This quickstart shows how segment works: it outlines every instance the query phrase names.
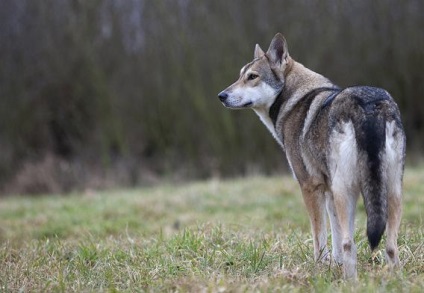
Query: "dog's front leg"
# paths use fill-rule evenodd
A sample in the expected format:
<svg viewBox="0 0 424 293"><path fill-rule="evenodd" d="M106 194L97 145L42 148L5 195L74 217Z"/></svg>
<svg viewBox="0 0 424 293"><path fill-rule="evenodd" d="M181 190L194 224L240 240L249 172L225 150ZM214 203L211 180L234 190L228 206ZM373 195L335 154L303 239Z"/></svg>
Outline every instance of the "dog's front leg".
<svg viewBox="0 0 424 293"><path fill-rule="evenodd" d="M327 238L326 215L325 207L326 205L324 190L321 185L315 185L310 183L306 183L301 185L302 192L304 201L308 212L311 224L314 248L314 257L315 261L327 262L330 260L329 253L327 246Z"/></svg>

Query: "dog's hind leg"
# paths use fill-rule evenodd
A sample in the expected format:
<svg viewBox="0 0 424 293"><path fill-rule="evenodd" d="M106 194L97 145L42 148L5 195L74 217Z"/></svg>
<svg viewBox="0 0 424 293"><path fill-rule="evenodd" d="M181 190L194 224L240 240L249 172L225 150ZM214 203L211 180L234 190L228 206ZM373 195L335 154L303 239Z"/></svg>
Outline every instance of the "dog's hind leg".
<svg viewBox="0 0 424 293"><path fill-rule="evenodd" d="M388 193L388 220L386 230L387 228L386 251L386 259L390 267L395 267L399 266L399 255L397 243L398 234L400 223L402 211L401 204L401 194L397 193Z"/></svg>
<svg viewBox="0 0 424 293"><path fill-rule="evenodd" d="M327 211L330 221L332 244L332 251L333 261L337 264L341 265L343 263L342 244L342 237L340 224L338 219L334 202L333 194L330 192L326 192L326 201Z"/></svg>
<svg viewBox="0 0 424 293"><path fill-rule="evenodd" d="M397 244L398 233L401 219L402 209L402 187L403 167L405 142L402 138L402 132L397 128L394 121L386 124L386 139L385 154L386 176L385 180L387 185L388 217L386 228L387 233L386 244L386 259L390 267L395 267L399 266L399 256Z"/></svg>
<svg viewBox="0 0 424 293"><path fill-rule="evenodd" d="M356 204L359 193L348 188L340 189L334 186L333 189L335 211L339 225L340 230L341 248L343 264L344 279L356 279L357 275L356 269L357 257L357 250L354 241L354 223Z"/></svg>
<svg viewBox="0 0 424 293"><path fill-rule="evenodd" d="M358 173L358 153L356 143L356 138L353 124L350 122L339 125L332 134L330 142L332 147L329 156L331 191L333 195L334 209L340 230L341 248L342 252L344 279L356 279L357 274L356 269L357 255L356 246L354 242L354 222L356 203L359 196Z"/></svg>

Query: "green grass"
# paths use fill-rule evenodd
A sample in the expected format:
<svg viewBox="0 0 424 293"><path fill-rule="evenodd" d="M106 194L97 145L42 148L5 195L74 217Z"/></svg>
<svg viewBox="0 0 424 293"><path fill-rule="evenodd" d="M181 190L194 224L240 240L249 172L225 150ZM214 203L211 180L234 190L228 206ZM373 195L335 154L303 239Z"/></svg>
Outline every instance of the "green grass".
<svg viewBox="0 0 424 293"><path fill-rule="evenodd" d="M341 268L315 264L309 223L297 183L290 177L258 177L221 181L216 180L178 185L166 184L151 188L97 192L92 191L66 196L14 197L0 198L0 292L69 291L117 291L242 292L246 291L343 292L421 292L424 287L424 169L407 169L405 177L404 213L399 240L402 268L396 272L390 272L383 261L384 238L376 254L371 255L365 236L365 212L361 201L358 206L356 233L359 281L355 283L344 282L341 278Z"/></svg>

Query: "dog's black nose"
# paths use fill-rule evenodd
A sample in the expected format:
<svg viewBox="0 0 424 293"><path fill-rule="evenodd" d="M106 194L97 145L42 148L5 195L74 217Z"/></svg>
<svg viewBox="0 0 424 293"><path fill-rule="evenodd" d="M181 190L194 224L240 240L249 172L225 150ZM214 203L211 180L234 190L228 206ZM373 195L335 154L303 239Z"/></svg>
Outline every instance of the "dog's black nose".
<svg viewBox="0 0 424 293"><path fill-rule="evenodd" d="M218 96L221 102L223 102L228 98L228 94L224 91L220 93L219 92Z"/></svg>

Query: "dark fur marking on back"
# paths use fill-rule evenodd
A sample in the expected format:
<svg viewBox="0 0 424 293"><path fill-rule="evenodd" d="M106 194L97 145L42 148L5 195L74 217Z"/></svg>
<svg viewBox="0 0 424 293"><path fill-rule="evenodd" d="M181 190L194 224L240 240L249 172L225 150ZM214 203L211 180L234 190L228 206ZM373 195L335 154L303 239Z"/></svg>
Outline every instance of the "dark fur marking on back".
<svg viewBox="0 0 424 293"><path fill-rule="evenodd" d="M322 104L322 108L324 108L331 104L333 101L341 91L340 89L334 89L335 92L330 95L326 98Z"/></svg>
<svg viewBox="0 0 424 293"><path fill-rule="evenodd" d="M385 90L378 88L367 86L359 86L352 88L356 90L353 96L361 107L364 109L366 114L373 113L375 109L379 102L392 99Z"/></svg>
<svg viewBox="0 0 424 293"><path fill-rule="evenodd" d="M277 119L280 112L281 107L283 103L283 95L280 93L276 98L274 102L271 106L269 111L269 115L275 127ZM321 87L312 90L303 96L301 100L309 99L313 97L314 97L322 92L329 91L340 91L340 89L336 87Z"/></svg>

